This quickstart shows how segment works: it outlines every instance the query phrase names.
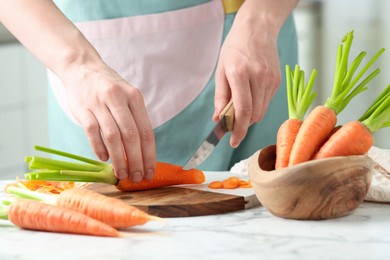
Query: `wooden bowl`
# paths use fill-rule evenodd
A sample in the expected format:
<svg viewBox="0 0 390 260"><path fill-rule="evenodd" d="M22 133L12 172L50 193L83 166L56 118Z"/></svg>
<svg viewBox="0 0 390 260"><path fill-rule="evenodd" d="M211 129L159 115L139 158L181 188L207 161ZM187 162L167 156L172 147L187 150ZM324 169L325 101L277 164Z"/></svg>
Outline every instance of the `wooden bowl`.
<svg viewBox="0 0 390 260"><path fill-rule="evenodd" d="M368 156L354 156L338 157L316 160L311 161L294 166L275 170L276 145L268 146L254 154L250 159L249 166L249 175L257 197L261 204L265 207L273 214L282 218L312 220L328 219L340 217L348 214L359 206L363 201L368 191L371 182L373 162Z"/></svg>

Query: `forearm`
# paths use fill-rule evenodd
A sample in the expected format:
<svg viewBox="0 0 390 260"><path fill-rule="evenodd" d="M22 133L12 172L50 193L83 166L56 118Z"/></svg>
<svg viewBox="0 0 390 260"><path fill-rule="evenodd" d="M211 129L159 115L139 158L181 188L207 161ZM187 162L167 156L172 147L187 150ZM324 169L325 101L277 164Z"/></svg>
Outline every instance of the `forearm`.
<svg viewBox="0 0 390 260"><path fill-rule="evenodd" d="M50 69L57 75L65 75L69 70L73 70L75 66L83 64L100 62L101 60L98 54L73 23L68 20L51 0L11 0L0 0L0 20L15 37L28 49Z"/></svg>
<svg viewBox="0 0 390 260"><path fill-rule="evenodd" d="M246 24L250 26L253 30L258 29L262 30L263 32L266 31L276 38L281 28L290 14L291 14L294 9L299 1L300 0L246 0L238 12L235 20L235 24Z"/></svg>

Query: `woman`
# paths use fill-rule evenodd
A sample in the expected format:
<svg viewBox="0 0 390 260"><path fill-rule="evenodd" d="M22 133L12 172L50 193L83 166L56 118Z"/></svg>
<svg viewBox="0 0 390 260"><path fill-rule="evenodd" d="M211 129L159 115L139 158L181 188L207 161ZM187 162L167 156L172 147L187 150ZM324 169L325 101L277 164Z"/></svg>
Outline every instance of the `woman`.
<svg viewBox="0 0 390 260"><path fill-rule="evenodd" d="M249 156L258 149L275 141L275 135L278 127L287 116L285 89L278 90L279 84L284 85L280 68L286 64L295 65L297 57L296 37L291 13L298 0L186 0L178 1L168 0L142 1L120 0L109 1L99 0L58 0L54 1L0 0L2 5L0 12L1 22L37 57L48 67L51 91L49 98L49 122L51 147L92 157L94 153L102 161L111 160L117 177L121 179L129 178L136 182L153 177L156 160L183 165L209 132L222 109L232 98L235 109L235 124L231 137L223 139L212 154L199 168L206 170L226 170L234 163Z"/></svg>

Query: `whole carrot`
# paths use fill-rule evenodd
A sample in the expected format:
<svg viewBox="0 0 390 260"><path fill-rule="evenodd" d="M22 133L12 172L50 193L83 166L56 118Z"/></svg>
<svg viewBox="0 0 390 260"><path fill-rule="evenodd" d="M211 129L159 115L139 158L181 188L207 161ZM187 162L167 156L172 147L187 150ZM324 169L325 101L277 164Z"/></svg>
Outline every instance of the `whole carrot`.
<svg viewBox="0 0 390 260"><path fill-rule="evenodd" d="M338 156L361 155L367 153L374 143L373 133L382 128L390 126L390 84L377 98L358 121L352 121L345 124L326 141L316 154L314 154L312 159L318 159Z"/></svg>
<svg viewBox="0 0 390 260"><path fill-rule="evenodd" d="M25 175L25 179L30 180L61 181L90 182L98 182L116 185L119 190L127 191L148 190L172 185L191 184L200 184L205 181L205 177L202 171L195 169L185 170L180 166L162 162L157 162L154 178L150 180L142 180L141 182L135 183L128 180L119 180L116 178L111 164L98 161L61 151L39 146L35 146L36 150L62 156L83 162L79 163L35 156L28 156L24 159L28 164L30 170L36 170Z"/></svg>
<svg viewBox="0 0 390 260"><path fill-rule="evenodd" d="M10 185L5 190L7 193L12 194L20 198L24 198L37 200L63 208L65 208L82 213L86 215L116 228L124 228L138 225L142 225L150 221L159 219L158 217L152 216L141 210L118 199L110 197L82 188L75 188L64 190L60 194L56 195L42 194L42 193Z"/></svg>
<svg viewBox="0 0 390 260"><path fill-rule="evenodd" d="M326 140L334 129L337 122L337 116L347 105L354 97L367 89L367 83L373 79L380 71L379 68L376 69L356 86L355 86L361 78L378 57L383 53L384 49L379 50L360 72L355 77L354 75L358 67L367 53L361 52L348 67L348 62L349 54L353 39L353 32L349 32L343 40L344 44L338 46L334 84L332 94L328 99L323 106L318 106L311 111L301 126L291 151L289 162L289 166L310 160L321 146Z"/></svg>
<svg viewBox="0 0 390 260"><path fill-rule="evenodd" d="M304 72L296 65L293 73L291 73L289 65L286 65L286 81L288 101L288 109L289 117L279 128L277 133L276 148L276 158L275 169L279 169L288 166L291 151L297 135L302 124L304 116L314 100L317 94L311 92L317 73L314 69L306 86L304 84Z"/></svg>
<svg viewBox="0 0 390 260"><path fill-rule="evenodd" d="M15 225L25 229L55 232L79 234L99 236L118 237L119 233L117 230L106 224L78 212L32 200L17 200L12 202L7 211L8 219Z"/></svg>

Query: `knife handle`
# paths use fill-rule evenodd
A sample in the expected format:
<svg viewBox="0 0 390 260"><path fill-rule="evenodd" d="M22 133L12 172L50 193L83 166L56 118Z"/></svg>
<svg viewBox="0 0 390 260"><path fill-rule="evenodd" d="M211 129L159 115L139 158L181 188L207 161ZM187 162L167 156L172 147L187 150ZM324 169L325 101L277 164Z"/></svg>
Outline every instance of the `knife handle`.
<svg viewBox="0 0 390 260"><path fill-rule="evenodd" d="M234 110L233 101L231 100L225 107L220 114L219 117L221 120L224 116L225 119L226 125L226 127L228 131L232 131L233 130L234 122Z"/></svg>

